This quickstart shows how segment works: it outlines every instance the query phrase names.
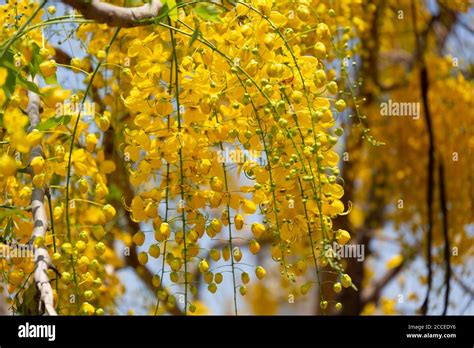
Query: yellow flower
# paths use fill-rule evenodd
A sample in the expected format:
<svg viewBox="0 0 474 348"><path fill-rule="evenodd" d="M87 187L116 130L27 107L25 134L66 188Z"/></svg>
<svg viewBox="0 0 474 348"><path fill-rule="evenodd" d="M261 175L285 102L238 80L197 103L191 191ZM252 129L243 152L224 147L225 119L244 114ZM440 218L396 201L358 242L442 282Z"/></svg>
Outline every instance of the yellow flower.
<svg viewBox="0 0 474 348"><path fill-rule="evenodd" d="M27 135L26 139L30 145L31 146L37 146L39 143L40 145L41 140L43 137L43 133L42 133L36 129L34 129Z"/></svg>
<svg viewBox="0 0 474 348"><path fill-rule="evenodd" d="M135 244L139 246L143 245L143 244L145 240L145 234L141 231L137 231L139 232L135 233L132 239Z"/></svg>
<svg viewBox="0 0 474 348"><path fill-rule="evenodd" d="M249 244L249 249L251 252L251 253L255 255L255 254L259 253L260 249L260 244L254 239L252 239Z"/></svg>
<svg viewBox="0 0 474 348"><path fill-rule="evenodd" d="M326 48L323 42L317 42L314 48L316 53L316 57L321 58L319 59L324 59L326 55Z"/></svg>
<svg viewBox="0 0 474 348"><path fill-rule="evenodd" d="M116 215L116 211L114 207L112 205L108 204L107 204L102 207L102 210L105 216L108 221L112 220L115 215Z"/></svg>
<svg viewBox="0 0 474 348"><path fill-rule="evenodd" d="M107 54L105 50L98 50L96 55L99 60L103 60L105 59Z"/></svg>
<svg viewBox="0 0 474 348"><path fill-rule="evenodd" d="M262 224L258 222L252 223L251 230L253 234L257 239L261 237L265 231L265 226Z"/></svg>
<svg viewBox="0 0 474 348"><path fill-rule="evenodd" d="M235 228L238 230L242 230L244 221L242 215L238 214L236 214L234 218L234 222Z"/></svg>
<svg viewBox="0 0 474 348"><path fill-rule="evenodd" d="M106 116L105 117L105 112L104 115L103 115L98 118L96 123L101 131L105 132L109 129L110 125L110 118Z"/></svg>
<svg viewBox="0 0 474 348"><path fill-rule="evenodd" d="M340 99L336 101L335 106L335 107L338 112L342 112L346 108L346 104L344 100L342 99Z"/></svg>
<svg viewBox="0 0 474 348"><path fill-rule="evenodd" d="M32 167L34 174L38 174L42 172L44 167L45 161L43 157L41 156L36 156L31 160L30 165Z"/></svg>
<svg viewBox="0 0 474 348"><path fill-rule="evenodd" d="M221 192L223 189L224 184L223 184L222 180L221 180L216 176L210 180L210 186L212 190L219 192Z"/></svg>
<svg viewBox="0 0 474 348"><path fill-rule="evenodd" d="M25 275L23 270L19 269L21 270L16 270L10 273L8 278L11 284L15 286L17 286L21 284L24 280Z"/></svg>
<svg viewBox="0 0 474 348"><path fill-rule="evenodd" d="M64 210L62 206L56 206L53 211L54 219L56 221L60 221L62 217L63 213Z"/></svg>
<svg viewBox="0 0 474 348"><path fill-rule="evenodd" d="M270 16L270 20L278 27L282 27L286 25L287 21L287 17L281 14L280 12L276 11L271 11Z"/></svg>
<svg viewBox="0 0 474 348"><path fill-rule="evenodd" d="M15 175L16 171L16 164L15 160L5 153L0 157L0 176L7 177Z"/></svg>
<svg viewBox="0 0 474 348"><path fill-rule="evenodd" d="M64 243L61 245L61 249L64 253L68 254L72 254L73 252L73 248L71 244L72 243Z"/></svg>
<svg viewBox="0 0 474 348"><path fill-rule="evenodd" d="M83 302L80 309L80 313L83 315L92 315L95 313L95 309L94 306L87 302Z"/></svg>
<svg viewBox="0 0 474 348"><path fill-rule="evenodd" d="M160 227L160 232L165 238L169 238L171 232L169 224L165 222L163 222Z"/></svg>
<svg viewBox="0 0 474 348"><path fill-rule="evenodd" d="M218 249L211 249L209 255L212 260L216 262L220 259L220 253Z"/></svg>
<svg viewBox="0 0 474 348"><path fill-rule="evenodd" d="M256 212L257 208L256 204L252 201L248 200L244 200L242 203L242 210L247 214L252 214Z"/></svg>
<svg viewBox="0 0 474 348"><path fill-rule="evenodd" d="M347 274L343 274L341 277L341 282L343 287L346 288L350 287L352 285L352 281L351 277Z"/></svg>
<svg viewBox="0 0 474 348"><path fill-rule="evenodd" d="M6 68L0 67L0 87L1 87L5 84L8 74L8 70Z"/></svg>
<svg viewBox="0 0 474 348"><path fill-rule="evenodd" d="M209 270L209 266L208 262L204 259L200 261L199 266L199 270L203 273L207 272Z"/></svg>
<svg viewBox="0 0 474 348"><path fill-rule="evenodd" d="M344 245L349 241L351 237L349 233L345 230L339 229L336 233L336 240L337 240L339 244Z"/></svg>
<svg viewBox="0 0 474 348"><path fill-rule="evenodd" d="M146 265L148 261L148 255L147 253L143 251L138 254L138 260L141 265Z"/></svg>
<svg viewBox="0 0 474 348"><path fill-rule="evenodd" d="M160 255L161 251L159 245L155 244L152 244L149 248L149 254L154 258L158 258Z"/></svg>
<svg viewBox="0 0 474 348"><path fill-rule="evenodd" d="M107 195L109 191L106 185L102 183L98 183L95 188L95 192L96 196L98 199L102 199Z"/></svg>
<svg viewBox="0 0 474 348"><path fill-rule="evenodd" d="M231 253L229 245L227 245L223 248L222 255L223 259L226 261L228 261L230 258L230 253Z"/></svg>
<svg viewBox="0 0 474 348"><path fill-rule="evenodd" d="M137 74L142 77L152 77L159 74L161 70L162 63L166 61L168 57L168 52L164 50L160 43L155 43L151 49L147 46L141 46L136 49L138 53L140 58L138 63L135 67Z"/></svg>
<svg viewBox="0 0 474 348"><path fill-rule="evenodd" d="M43 61L39 66L41 73L46 77L48 77L56 73L57 67L56 61L54 60L46 60L48 61Z"/></svg>
<svg viewBox="0 0 474 348"><path fill-rule="evenodd" d="M394 256L389 260L388 260L386 264L386 268L390 270L399 266L403 263L404 259L402 255L400 254Z"/></svg>
<svg viewBox="0 0 474 348"><path fill-rule="evenodd" d="M78 182L78 188L80 192L80 193L85 194L89 192L89 186L88 181L84 178L80 178Z"/></svg>
<svg viewBox="0 0 474 348"><path fill-rule="evenodd" d="M255 273L258 279L263 279L266 275L266 271L262 266L258 266L255 271Z"/></svg>
<svg viewBox="0 0 474 348"><path fill-rule="evenodd" d="M95 148L98 143L98 140L95 134L91 133L89 133L86 137L86 147L87 151L92 152L93 152Z"/></svg>
<svg viewBox="0 0 474 348"><path fill-rule="evenodd" d="M239 247L235 247L233 251L234 260L238 262L242 259L243 255L241 249Z"/></svg>
<svg viewBox="0 0 474 348"><path fill-rule="evenodd" d="M99 256L104 254L106 250L106 247L104 243L102 242L98 242L98 244L97 242L95 246L95 250L97 254L98 256L99 254Z"/></svg>
<svg viewBox="0 0 474 348"><path fill-rule="evenodd" d="M44 186L45 182L45 174L43 173L35 175L34 174L33 181L33 186L36 188L41 188Z"/></svg>

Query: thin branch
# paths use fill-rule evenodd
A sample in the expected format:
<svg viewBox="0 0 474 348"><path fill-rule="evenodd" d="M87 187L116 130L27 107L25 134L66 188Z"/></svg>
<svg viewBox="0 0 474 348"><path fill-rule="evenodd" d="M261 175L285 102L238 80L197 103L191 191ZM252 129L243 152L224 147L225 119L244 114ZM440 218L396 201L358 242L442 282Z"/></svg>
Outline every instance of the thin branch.
<svg viewBox="0 0 474 348"><path fill-rule="evenodd" d="M470 32L471 35L474 35L474 29L472 28L466 23L461 20L458 20L458 24L466 30Z"/></svg>
<svg viewBox="0 0 474 348"><path fill-rule="evenodd" d="M416 45L415 56L420 65L419 70L420 86L428 137L428 154L427 175L428 177L426 189L427 219L428 226L426 247L428 276L427 283L428 285L425 299L420 309L423 315L427 315L429 304L429 297L432 287L432 280L433 276L432 265L432 251L433 229L433 196L435 160L434 155L435 151L434 146L434 136L428 97L428 74L424 54L426 42L426 36L421 37L417 29L416 8L415 0L411 0L412 21L415 43Z"/></svg>
<svg viewBox="0 0 474 348"><path fill-rule="evenodd" d="M34 259L35 265L34 280L40 294L39 311L43 312L42 306L44 306L44 311L49 315L58 315L54 307L53 290L51 286L49 277L47 272L51 264L50 256L48 250L43 246L39 246L34 249ZM34 224L31 241L32 244L36 238L45 238L49 225L44 202L45 190L42 188L33 188L31 203ZM30 91L28 93L28 103L27 112L30 122L30 130L35 128L39 124L40 120L39 107L40 109L40 96ZM41 145L37 145L31 149L30 160L38 156L44 157L43 151ZM33 177L33 170L29 168L30 173Z"/></svg>
<svg viewBox="0 0 474 348"><path fill-rule="evenodd" d="M443 235L444 239L444 248L445 274L445 280L446 288L444 300L444 305L442 315L446 315L449 302L451 271L450 248L448 221L447 199L446 195L445 180L444 168L443 163L439 163L439 185L440 197L439 195L441 209L442 213Z"/></svg>
<svg viewBox="0 0 474 348"><path fill-rule="evenodd" d="M470 295L471 299L473 299L474 297L474 289L471 289L457 274L453 272L452 275L453 279L457 282L464 291Z"/></svg>
<svg viewBox="0 0 474 348"><path fill-rule="evenodd" d="M402 262L401 264L394 268L388 271L384 276L380 278L380 280L375 283L371 292L362 298L361 303L362 308L368 303L372 302L376 303L379 299L382 291L388 283L394 279L400 272L406 262Z"/></svg>
<svg viewBox="0 0 474 348"><path fill-rule="evenodd" d="M153 18L157 16L162 6L161 2L158 0L152 0L151 2L138 7L130 7L130 8L118 6L108 3L102 2L98 0L61 0L66 4L70 5L75 9L82 13L85 18L94 20L100 23L105 23L109 26L114 27L133 27L150 24L142 21L144 20Z"/></svg>

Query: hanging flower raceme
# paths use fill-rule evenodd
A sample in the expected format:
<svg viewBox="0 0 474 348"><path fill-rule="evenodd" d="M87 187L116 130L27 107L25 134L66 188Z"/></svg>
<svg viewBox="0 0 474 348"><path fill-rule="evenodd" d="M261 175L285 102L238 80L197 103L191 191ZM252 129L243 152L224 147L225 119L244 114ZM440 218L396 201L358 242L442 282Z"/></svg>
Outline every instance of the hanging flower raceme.
<svg viewBox="0 0 474 348"><path fill-rule="evenodd" d="M344 285L351 285L339 259L325 249L333 243L346 244L351 237L347 231L333 231L332 220L347 210L341 200L343 193L338 170L339 157L334 148L342 132L336 128L336 114L345 110L344 99L334 99L340 88L334 70L325 68L336 56L331 27L322 21L332 17L322 8L312 17L310 2L273 4L269 2L239 3L235 7L205 22L198 12L186 7L181 9L178 21L151 31L133 32L128 50L121 52L130 64L127 71L130 77L121 97L132 118L125 130L124 154L129 168L131 182L139 194L132 200L129 210L133 221L153 224L157 243L163 263L158 274L161 284L180 284L186 296L185 310L194 308L191 298L202 278L212 294L216 291L224 270L228 270L229 282L245 296L251 268L257 279L263 279L267 273L262 265L251 266L255 261L251 254L257 254L270 242L273 257L291 288L298 284L297 277L302 277L318 284L317 274L320 268L329 265L344 279ZM160 302L174 303L176 299L162 293ZM142 265L150 261L145 251L139 255ZM198 269L200 274L194 277L192 269ZM314 273L308 275L307 268L314 268ZM222 240L218 248L211 245ZM320 295L324 302L324 291Z"/></svg>

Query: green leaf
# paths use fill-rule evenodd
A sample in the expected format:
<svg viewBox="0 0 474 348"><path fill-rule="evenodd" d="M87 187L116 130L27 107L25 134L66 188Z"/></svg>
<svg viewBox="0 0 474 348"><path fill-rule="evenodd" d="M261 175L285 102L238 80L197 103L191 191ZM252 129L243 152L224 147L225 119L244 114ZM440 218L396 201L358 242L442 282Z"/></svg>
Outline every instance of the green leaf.
<svg viewBox="0 0 474 348"><path fill-rule="evenodd" d="M162 1L162 6L155 20L154 21L155 23L159 23L169 17L171 19L175 21L178 19L178 12L177 5L175 0L166 0Z"/></svg>
<svg viewBox="0 0 474 348"><path fill-rule="evenodd" d="M18 74L17 77L17 82L21 85L28 89L30 91L41 96L42 96L42 94L36 84L26 79L20 74Z"/></svg>
<svg viewBox="0 0 474 348"><path fill-rule="evenodd" d="M116 185L112 183L109 187L109 192L107 196L107 200L109 201L113 201L122 202L123 195L123 191Z"/></svg>
<svg viewBox="0 0 474 348"><path fill-rule="evenodd" d="M16 82L31 91L39 95L42 95L39 90L38 86L34 83L28 80L22 76L18 69L13 63L13 52L7 51L0 63L0 66L3 66L8 69L8 77L6 83L8 92L12 93L14 89Z"/></svg>
<svg viewBox="0 0 474 348"><path fill-rule="evenodd" d="M166 18L169 11L168 5L165 2L160 9L157 16L154 20L154 23L157 24L161 22Z"/></svg>
<svg viewBox="0 0 474 348"><path fill-rule="evenodd" d="M17 67L16 68L13 62L14 62L14 55L13 51L9 50L5 53L5 54L2 60L1 59L0 65L1 65L12 71L16 73Z"/></svg>
<svg viewBox="0 0 474 348"><path fill-rule="evenodd" d="M13 230L14 224L13 226L13 221L12 217L9 217L8 220L7 224L4 230L3 236L3 240L6 241L10 241L11 237L13 234Z"/></svg>
<svg viewBox="0 0 474 348"><path fill-rule="evenodd" d="M30 63L29 64L29 71L32 77L34 77L40 70L39 71L39 66L41 62L41 58L39 53L40 49L40 47L35 43L33 43L32 48L33 46L32 58Z"/></svg>
<svg viewBox="0 0 474 348"><path fill-rule="evenodd" d="M170 19L176 21L178 18L178 11L177 4L175 0L164 0L162 1L163 7L166 6L167 8L167 12Z"/></svg>
<svg viewBox="0 0 474 348"><path fill-rule="evenodd" d="M8 76L5 85L7 85L7 90L11 96L11 94L15 88L15 82L21 85L30 91L39 95L42 95L37 85L23 77L16 66L13 63L13 52L9 50L5 54L1 62L0 61L0 66L3 66L8 69ZM30 63L30 68L34 68Z"/></svg>
<svg viewBox="0 0 474 348"><path fill-rule="evenodd" d="M40 312L39 309L42 306L39 306L39 299L37 295L37 288L35 282L29 282L29 284L25 281L21 298L19 296L15 297L15 311L17 315L40 315L44 314Z"/></svg>
<svg viewBox="0 0 474 348"><path fill-rule="evenodd" d="M47 77L44 77L44 81L49 85L54 85L58 84L57 79L56 73L52 75Z"/></svg>
<svg viewBox="0 0 474 348"><path fill-rule="evenodd" d="M212 4L209 4L199 3L193 10L196 15L202 19L206 21L209 21L215 23L221 23L222 21L219 16L221 12L216 6Z"/></svg>
<svg viewBox="0 0 474 348"><path fill-rule="evenodd" d="M196 27L192 35L191 39L189 43L189 47L192 47L193 44L197 39L200 35L201 34L198 27Z"/></svg>
<svg viewBox="0 0 474 348"><path fill-rule="evenodd" d="M14 207L6 206L0 206L0 221L7 217L16 216L25 218L26 216L23 210Z"/></svg>
<svg viewBox="0 0 474 348"><path fill-rule="evenodd" d="M13 52L9 50L5 54L1 62L0 61L0 66L7 68L7 73L8 73L6 81L4 85L3 86L5 93L8 98L13 94L15 87L16 79L16 75L15 68L13 64Z"/></svg>
<svg viewBox="0 0 474 348"><path fill-rule="evenodd" d="M57 116L51 117L48 119L40 123L36 126L36 129L40 131L45 131L60 125L68 124L72 116L68 115L64 115L62 116Z"/></svg>

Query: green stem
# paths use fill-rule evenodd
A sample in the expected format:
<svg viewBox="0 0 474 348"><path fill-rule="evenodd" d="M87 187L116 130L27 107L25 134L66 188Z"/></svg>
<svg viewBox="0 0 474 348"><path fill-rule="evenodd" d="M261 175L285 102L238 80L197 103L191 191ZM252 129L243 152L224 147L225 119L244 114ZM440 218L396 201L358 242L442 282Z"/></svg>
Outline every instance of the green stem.
<svg viewBox="0 0 474 348"><path fill-rule="evenodd" d="M316 255L314 248L314 244L312 235L311 234L311 226L305 199L303 196L303 205L305 214L306 222L307 220L308 235L311 247L312 257L313 258L316 275L318 285L319 289L320 301L323 301L324 299L322 291L322 286L319 273L320 273ZM300 189L301 192L304 192L300 177L298 177L298 182ZM325 309L323 309L323 313L325 314Z"/></svg>
<svg viewBox="0 0 474 348"><path fill-rule="evenodd" d="M71 138L71 144L70 148L67 168L66 181L66 214L67 236L69 242L71 242L71 230L69 216L69 200L70 182L71 174L72 154L73 152L75 139L82 109L92 85L95 77L101 65L99 62L91 77L87 87L83 98L81 102L81 107L76 120ZM71 264L73 272L73 276L75 287L76 298L79 298L79 292L77 279L73 256L71 254ZM106 46L105 50L107 55L112 44L115 40L121 28L117 28L108 46ZM78 300L77 303L79 309L80 304Z"/></svg>
<svg viewBox="0 0 474 348"><path fill-rule="evenodd" d="M48 200L49 211L50 215L50 223L52 232L53 244L53 250L55 254L57 252L56 235L54 223L53 213L51 196L50 191L50 187L49 189L48 187L46 196ZM56 291L58 298L58 302L57 307L60 308L59 301L60 298L59 293L59 289L58 285L59 281L59 277L60 276L56 275L56 280L55 285Z"/></svg>
<svg viewBox="0 0 474 348"><path fill-rule="evenodd" d="M176 108L178 128L178 135L181 136L181 128L182 130L181 117L180 105L179 96L179 68L177 55L176 50L176 42L175 37L173 32L171 30L171 38L173 50L173 58L175 66L175 90ZM184 207L181 207L181 213L183 234L184 252L184 282L185 280L184 299L185 305L184 310L184 314L187 315L188 302L187 299L188 286L187 271L187 256L186 223L185 211ZM181 204L184 204L184 179L183 156L181 142L179 147L180 177L180 188ZM181 140L179 138L179 143Z"/></svg>
<svg viewBox="0 0 474 348"><path fill-rule="evenodd" d="M231 266L233 281L233 293L234 309L235 315L238 315L237 298L237 292L235 272L233 245L232 228L232 224L230 220L230 215L228 218L229 245L231 252ZM226 164L223 161L222 165L226 192L229 193ZM227 201L227 209L228 215L230 214L230 207L228 199ZM225 151L221 140L219 143L221 151ZM214 110L216 122L219 123L217 112Z"/></svg>
<svg viewBox="0 0 474 348"><path fill-rule="evenodd" d="M166 186L165 195L166 199L165 204L165 222L168 222L169 202L169 185L170 165L168 162L166 165L166 176L165 180ZM167 239L164 243L162 266L160 280L160 288L163 288L163 280L165 268L166 255L167 245ZM170 72L169 91L170 96L172 92L172 76L173 72L174 60L170 60ZM171 115L169 113L167 116L167 129L169 132L170 128ZM157 307L156 305L155 315L159 312L160 300L158 296ZM168 22L171 26L171 21L169 17ZM172 31L170 28L170 35L172 35Z"/></svg>

